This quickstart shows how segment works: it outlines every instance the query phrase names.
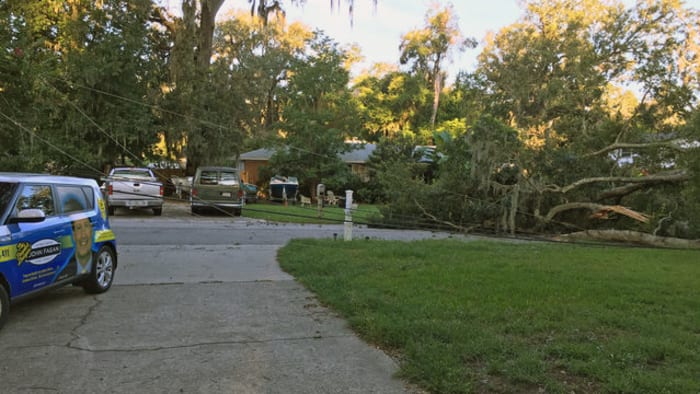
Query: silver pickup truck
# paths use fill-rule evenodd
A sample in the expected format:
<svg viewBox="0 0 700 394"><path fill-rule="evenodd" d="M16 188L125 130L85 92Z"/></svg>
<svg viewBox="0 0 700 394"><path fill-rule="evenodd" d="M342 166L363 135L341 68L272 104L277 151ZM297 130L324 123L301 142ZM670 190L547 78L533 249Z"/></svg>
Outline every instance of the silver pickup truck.
<svg viewBox="0 0 700 394"><path fill-rule="evenodd" d="M163 185L149 168L135 167L115 167L110 171L109 176L102 179L104 182L103 186L107 201L108 211L108 215L114 215L116 208L120 207L132 209L142 208L151 209L156 216L162 215L163 199Z"/></svg>

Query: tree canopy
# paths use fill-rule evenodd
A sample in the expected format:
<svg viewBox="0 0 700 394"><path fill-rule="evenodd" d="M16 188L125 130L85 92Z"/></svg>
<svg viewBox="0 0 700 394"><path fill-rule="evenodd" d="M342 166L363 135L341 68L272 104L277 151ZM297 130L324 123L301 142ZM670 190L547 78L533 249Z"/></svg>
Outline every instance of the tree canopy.
<svg viewBox="0 0 700 394"><path fill-rule="evenodd" d="M699 163L700 32L698 11L676 0L641 1L629 7L616 0L530 0L522 3L522 18L484 38L476 70L462 70L447 87L445 69L450 53L478 43L461 35L452 6L436 4L427 10L425 23L396 40L402 52L394 64L379 64L352 79L348 67L359 54L357 48L342 47L325 34L310 27L285 21L283 10L305 2L249 0L239 12L217 19L223 0L182 0L177 14L150 0L83 0L32 2L0 0L0 138L5 142L0 161L1 169L91 174L96 177L109 165L186 159L189 173L202 164L234 165L240 152L265 147L278 149L267 171L295 172L309 189L317 182L360 188L357 195L387 205L387 215L420 217L428 222L466 230L520 232L564 232L610 228L641 231L661 235L700 236ZM346 140L378 143L377 157L371 159L371 181L361 183L337 157L348 147ZM355 1L330 1L331 7L347 7L351 16Z"/></svg>

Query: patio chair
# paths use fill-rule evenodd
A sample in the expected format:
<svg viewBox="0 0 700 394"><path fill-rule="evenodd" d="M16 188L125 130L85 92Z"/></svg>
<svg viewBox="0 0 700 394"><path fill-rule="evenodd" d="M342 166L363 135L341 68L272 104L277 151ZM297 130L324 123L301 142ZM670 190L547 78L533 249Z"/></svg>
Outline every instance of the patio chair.
<svg viewBox="0 0 700 394"><path fill-rule="evenodd" d="M337 206L339 198L335 196L333 192L329 190L329 191L326 192L326 204L328 205Z"/></svg>

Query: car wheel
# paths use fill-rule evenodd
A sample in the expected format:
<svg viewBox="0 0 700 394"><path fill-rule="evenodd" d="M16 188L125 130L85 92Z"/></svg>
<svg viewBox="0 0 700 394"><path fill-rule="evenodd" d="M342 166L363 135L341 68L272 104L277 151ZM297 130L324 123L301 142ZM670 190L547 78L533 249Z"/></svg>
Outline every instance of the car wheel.
<svg viewBox="0 0 700 394"><path fill-rule="evenodd" d="M91 294L97 294L105 292L111 287L114 277L116 265L116 259L113 250L108 246L103 246L94 258L92 265L92 269L87 278L82 283L84 291Z"/></svg>
<svg viewBox="0 0 700 394"><path fill-rule="evenodd" d="M200 213L201 212L199 208L199 207L192 206L191 209L191 213L194 215L196 215Z"/></svg>
<svg viewBox="0 0 700 394"><path fill-rule="evenodd" d="M109 208L108 206L108 216L114 216L115 212L115 208L110 206Z"/></svg>
<svg viewBox="0 0 700 394"><path fill-rule="evenodd" d="M234 208L233 211L234 216L241 216L242 210L242 208Z"/></svg>
<svg viewBox="0 0 700 394"><path fill-rule="evenodd" d="M162 214L162 207L158 208L154 208L153 211L154 215L157 216L161 216Z"/></svg>
<svg viewBox="0 0 700 394"><path fill-rule="evenodd" d="M9 296L4 286L0 284L0 328L2 328L7 320L9 315L10 307L10 303Z"/></svg>

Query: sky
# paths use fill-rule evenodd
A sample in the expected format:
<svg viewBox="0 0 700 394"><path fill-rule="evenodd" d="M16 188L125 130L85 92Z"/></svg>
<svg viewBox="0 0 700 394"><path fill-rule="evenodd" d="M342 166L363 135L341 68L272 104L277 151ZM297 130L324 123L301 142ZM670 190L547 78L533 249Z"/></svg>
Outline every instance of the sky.
<svg viewBox="0 0 700 394"><path fill-rule="evenodd" d="M330 0L307 0L304 6L295 6L285 1L288 23L300 21L312 28L318 28L342 45L354 43L359 45L365 61L353 69L353 73L357 73L377 62L398 64L401 36L411 30L425 27L425 15L434 0L378 0L376 8L371 0L355 0L355 6L352 27L345 0L341 0L341 6L331 10ZM448 79L454 78L459 70L474 71L477 56L483 48L483 40L488 31L495 31L516 21L522 13L517 0L456 0L452 2L458 18L458 24L463 36L474 38L481 44L475 49L453 54L452 63L447 65ZM219 15L223 16L233 8L246 8L248 3L243 0L226 0ZM447 1L443 0L438 3L445 5Z"/></svg>

